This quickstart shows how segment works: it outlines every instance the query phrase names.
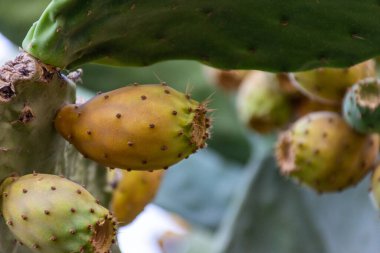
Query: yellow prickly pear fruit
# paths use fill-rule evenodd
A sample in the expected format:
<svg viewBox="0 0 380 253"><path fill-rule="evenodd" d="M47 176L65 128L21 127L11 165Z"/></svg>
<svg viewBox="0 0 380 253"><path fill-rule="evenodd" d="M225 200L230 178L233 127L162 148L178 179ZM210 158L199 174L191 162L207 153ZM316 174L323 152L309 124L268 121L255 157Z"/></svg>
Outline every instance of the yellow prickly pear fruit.
<svg viewBox="0 0 380 253"><path fill-rule="evenodd" d="M356 184L366 175L370 172L378 154L379 142L377 135L363 135L356 132L349 126L339 114L331 112L316 112L306 115L297 121L286 131L281 134L277 142L276 155L278 163L281 173L311 187L319 192L330 192L339 191Z"/></svg>
<svg viewBox="0 0 380 253"><path fill-rule="evenodd" d="M326 103L335 104L339 104L342 100L348 88L364 78L376 76L376 65L374 60L370 60L356 65L349 68L320 68L313 70L295 73L292 75L292 83L304 93L311 98Z"/></svg>
<svg viewBox="0 0 380 253"><path fill-rule="evenodd" d="M119 223L127 224L131 222L136 218L138 214L144 210L145 206L153 200L159 188L164 170L156 170L152 172L142 171L134 171L128 172L124 170L117 170L116 173L121 173L122 177L113 193L111 205L111 209Z"/></svg>
<svg viewBox="0 0 380 253"><path fill-rule="evenodd" d="M58 113L55 120L55 126L59 133L77 148L84 156L94 160L105 166L130 170L146 170L165 169L185 158L198 149L205 147L209 135L210 120L207 114L208 110L205 103L200 103L191 99L189 95L177 91L165 85L131 85L99 95L83 104L77 105L65 105Z"/></svg>

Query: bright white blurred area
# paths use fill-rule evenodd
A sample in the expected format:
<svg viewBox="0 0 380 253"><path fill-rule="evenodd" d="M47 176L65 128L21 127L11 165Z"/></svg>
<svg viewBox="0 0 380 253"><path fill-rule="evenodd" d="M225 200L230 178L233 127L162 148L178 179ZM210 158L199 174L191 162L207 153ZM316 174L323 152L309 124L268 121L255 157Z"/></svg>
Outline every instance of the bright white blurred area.
<svg viewBox="0 0 380 253"><path fill-rule="evenodd" d="M171 214L163 209L154 204L150 204L145 209L135 220L135 221L128 225L120 228L118 232L118 243L120 248L123 253L176 253L181 251L182 243L184 237L188 232L188 228Z"/></svg>
<svg viewBox="0 0 380 253"><path fill-rule="evenodd" d="M0 33L0 64L2 64L11 59L15 56L18 52L17 48L4 36Z"/></svg>

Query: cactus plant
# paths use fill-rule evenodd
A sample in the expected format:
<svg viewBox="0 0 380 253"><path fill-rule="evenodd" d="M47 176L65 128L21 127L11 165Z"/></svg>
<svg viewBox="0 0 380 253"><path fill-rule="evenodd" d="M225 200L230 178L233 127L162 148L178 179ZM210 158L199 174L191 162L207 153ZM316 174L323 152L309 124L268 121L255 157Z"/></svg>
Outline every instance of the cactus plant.
<svg viewBox="0 0 380 253"><path fill-rule="evenodd" d="M78 252L95 253L108 252L114 239L116 224L112 216L107 209L99 205L95 198L81 186L59 176L35 173L19 177L11 177L4 180L1 186L1 212L9 228L21 242L35 252L51 253Z"/></svg>
<svg viewBox="0 0 380 253"><path fill-rule="evenodd" d="M361 81L352 87L346 95L343 106L344 117L347 122L356 130L362 133L380 133L380 126L379 122L380 116L380 111L379 107L380 99L380 80L372 78L368 78Z"/></svg>
<svg viewBox="0 0 380 253"><path fill-rule="evenodd" d="M53 172L58 162L58 157L64 148L64 142L57 133L51 123L53 120L57 109L61 107L64 103L69 103L75 101L75 84L70 80L49 66L41 64L35 59L26 54L22 54L14 60L7 63L0 68L0 111L2 116L0 119L0 126L2 130L0 134L1 144L1 153L0 160L1 168L0 177L3 178L8 175L15 172L23 174L37 170L41 172ZM39 145L35 144L37 139Z"/></svg>
<svg viewBox="0 0 380 253"><path fill-rule="evenodd" d="M305 116L293 124L291 128L280 135L276 149L276 155L282 174L289 176L319 192L327 192L340 191L356 184L370 171L378 153L379 141L377 135L362 135L357 133L348 126L340 115L332 112L316 112Z"/></svg>
<svg viewBox="0 0 380 253"><path fill-rule="evenodd" d="M38 78L23 79L24 68L18 63L4 66L0 73L0 87L5 97L13 92L12 85L16 85L16 96L9 102L0 104L2 111L2 146L11 145L13 149L1 149L0 165L6 165L0 174L0 180L16 170L21 176L34 170L58 174L62 173L89 185L90 190L99 194L102 199L107 199L102 191L101 182L105 181L103 168L77 153L73 146L66 143L55 133L52 121L58 108L63 104L73 104L73 82L64 77L67 70L84 63L94 61L105 64L128 65L148 65L162 60L183 58L195 60L224 69L255 69L275 71L302 71L320 67L347 67L379 54L380 36L373 31L378 31L377 2L372 0L354 1L307 1L293 0L285 4L278 1L241 0L237 2L219 1L154 1L144 0L140 1L90 0L85 2L70 0L53 0L37 22L33 25L23 43L23 48L36 69L43 69ZM266 213L272 214L271 209L279 205L269 205L268 197L285 207L289 196L295 191L281 191L281 201L273 197L275 191L258 191L266 194L249 194L247 189L246 195L262 197L262 201L256 202L255 220L265 221L260 211L263 205L269 206ZM213 143L219 148L227 151L223 154L248 152L249 148L235 149L224 140L235 138L226 126L234 125L234 130L239 128L230 116L225 118L224 135ZM25 248L12 247L8 231L4 230L5 224L1 223L0 252L30 252ZM280 236L274 248L288 252L302 252L300 243L288 243L291 239ZM338 120L342 138L353 135L358 139L371 138L354 132ZM301 201L290 212L301 212L306 218L299 219L308 224L308 210ZM279 92L288 96L297 96L287 82L281 82ZM314 239L316 252L327 252L324 247L319 247L321 238L314 238L314 233L302 233L306 237ZM241 241L231 239L235 244L225 248L226 252L241 252ZM4 26L5 11L9 10L3 0L0 4L0 27ZM289 209L276 211L276 224L283 225L283 213L289 214ZM304 226L294 226L294 233L288 233L288 223L278 233L298 234ZM262 146L256 145L252 156L256 157L263 153ZM21 75L12 75L12 80L8 79L8 68L15 69ZM374 151L368 146L368 163L374 159ZM317 148L326 142L314 138ZM297 110L300 116L310 109L307 105L305 110ZM248 244L243 244L243 251L249 252ZM268 247L256 246L255 252ZM215 193L225 189L215 186ZM197 202L192 208L202 210ZM358 172L351 181L359 180ZM258 174L252 170L251 180ZM78 80L73 73L69 79ZM65 105L66 109L75 105ZM261 180L260 189L265 184ZM327 141L332 147L336 144ZM109 166L117 164L102 163ZM325 127L324 123L316 125ZM297 242L304 241L298 237ZM109 130L115 130L113 125ZM297 109L302 108L296 104Z"/></svg>
<svg viewBox="0 0 380 253"><path fill-rule="evenodd" d="M58 131L80 151L86 156L108 167L132 170L151 170L167 168L188 156L200 148L205 148L205 142L209 137L210 118L206 115L208 111L205 103L199 103L191 99L188 95L179 92L165 85L132 85L99 95L82 105L67 105L60 109L55 120L55 125Z"/></svg>

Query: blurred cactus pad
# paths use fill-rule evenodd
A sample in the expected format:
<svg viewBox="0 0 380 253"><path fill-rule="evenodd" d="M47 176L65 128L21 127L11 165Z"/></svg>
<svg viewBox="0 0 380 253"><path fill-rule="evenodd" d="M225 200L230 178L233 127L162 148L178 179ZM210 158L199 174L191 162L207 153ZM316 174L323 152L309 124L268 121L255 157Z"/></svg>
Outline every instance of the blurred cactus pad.
<svg viewBox="0 0 380 253"><path fill-rule="evenodd" d="M118 65L147 65L167 59L194 59L220 68L241 69L247 68L274 71L299 71L323 66L346 67L380 54L380 34L373 31L380 30L379 1L371 0L317 0L313 1L293 0L282 2L275 0L239 0L235 1L217 0L202 1L168 0L155 1L151 0L132 1L102 0L77 1L72 0L53 0L48 6L38 21L32 26L23 42L23 49L44 62L62 68L70 68L86 62L93 61Z"/></svg>

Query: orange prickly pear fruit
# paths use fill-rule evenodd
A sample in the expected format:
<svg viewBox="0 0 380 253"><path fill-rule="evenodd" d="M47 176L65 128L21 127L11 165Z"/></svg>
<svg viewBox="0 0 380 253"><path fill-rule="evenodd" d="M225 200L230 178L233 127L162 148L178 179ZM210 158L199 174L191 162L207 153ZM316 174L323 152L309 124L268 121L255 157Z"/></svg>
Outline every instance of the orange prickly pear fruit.
<svg viewBox="0 0 380 253"><path fill-rule="evenodd" d="M314 189L319 192L330 192L339 191L356 184L371 170L377 156L379 145L379 141L377 135L363 135L356 132L352 129L349 126L339 114L331 112L315 112L307 115L297 121L286 131L281 134L277 143L276 154L281 173L294 179Z"/></svg>
<svg viewBox="0 0 380 253"><path fill-rule="evenodd" d="M127 224L133 221L137 216L140 213L144 210L145 206L153 200L159 188L164 171L162 170L156 170L152 172L144 171L134 171L128 172L124 170L117 170L116 173L121 173L121 179L118 183L112 195L111 209L118 222L123 224Z"/></svg>
<svg viewBox="0 0 380 253"><path fill-rule="evenodd" d="M197 149L205 147L206 141L209 137L210 119L207 115L208 110L205 103L200 103L192 99L187 95L165 85L131 85L99 95L83 104L73 104L67 105L60 109L55 120L55 126L59 133L77 148L84 156L94 160L105 166L130 170L146 170L165 169L194 153Z"/></svg>

